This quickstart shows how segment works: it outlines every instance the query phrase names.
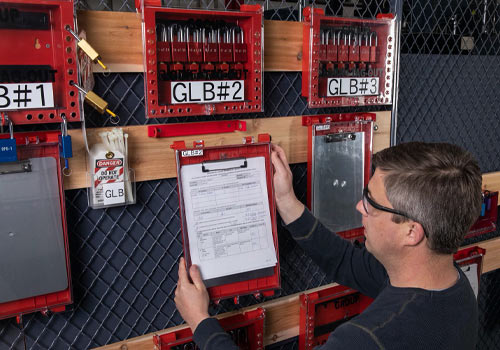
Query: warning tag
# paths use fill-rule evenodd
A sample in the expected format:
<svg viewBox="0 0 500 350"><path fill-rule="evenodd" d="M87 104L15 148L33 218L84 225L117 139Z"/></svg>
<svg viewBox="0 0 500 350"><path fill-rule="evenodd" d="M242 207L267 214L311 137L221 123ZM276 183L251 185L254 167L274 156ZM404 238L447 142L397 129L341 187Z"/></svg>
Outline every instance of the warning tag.
<svg viewBox="0 0 500 350"><path fill-rule="evenodd" d="M95 161L95 166L93 175L94 197L94 204L99 205L118 204L125 203L124 182L124 157L119 151L104 153L102 158L97 158Z"/></svg>

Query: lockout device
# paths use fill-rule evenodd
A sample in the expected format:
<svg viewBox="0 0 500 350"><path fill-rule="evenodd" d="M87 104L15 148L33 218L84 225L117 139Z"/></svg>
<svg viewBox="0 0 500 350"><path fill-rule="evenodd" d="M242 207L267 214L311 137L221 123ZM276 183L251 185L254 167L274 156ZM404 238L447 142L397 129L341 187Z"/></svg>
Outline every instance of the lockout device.
<svg viewBox="0 0 500 350"><path fill-rule="evenodd" d="M0 111L8 111L10 119L14 124L53 123L61 123L64 117L69 122L80 120L78 91L71 84L78 81L75 39L65 28L75 31L73 0L7 0L0 3L0 51L4 53L0 57Z"/></svg>
<svg viewBox="0 0 500 350"><path fill-rule="evenodd" d="M280 287L280 278L276 216L272 176L270 135L261 133L255 143L253 137L244 137L244 144L209 147L205 147L203 141L195 142L193 148L186 148L185 141L177 141L171 146L176 152L178 186L184 255L188 269L193 263L200 267L201 274L211 299L216 302L222 299L233 297L236 304L240 295L252 294L256 296L269 296L274 294L274 290Z"/></svg>
<svg viewBox="0 0 500 350"><path fill-rule="evenodd" d="M263 111L262 97L263 83L263 11L261 5L240 5L239 11L222 11L164 8L159 0L136 1L136 8L142 13L143 29L143 47L145 74L146 118L256 112Z"/></svg>
<svg viewBox="0 0 500 350"><path fill-rule="evenodd" d="M62 171L61 160L64 156L62 152L69 152L67 144L63 150L60 131L27 132L14 134L11 129L10 134L0 134L0 222L0 279L2 283L0 290L0 318L17 317L19 323L23 314L39 311L43 313L65 311L65 305L72 303L70 269L64 194L62 180Z"/></svg>
<svg viewBox="0 0 500 350"><path fill-rule="evenodd" d="M361 220L361 215L356 209L356 205L362 197L364 187L368 184L371 170L372 140L373 124L376 119L375 113L349 113L347 114L339 114L308 116L303 116L302 125L308 127L308 153L307 182L308 186L307 201L308 206L314 215L329 229L346 239L359 242L364 242L364 231Z"/></svg>
<svg viewBox="0 0 500 350"><path fill-rule="evenodd" d="M497 226L496 224L498 215L498 191L491 192L485 189L482 194L482 199L481 212L479 217L469 230L465 238L469 238L474 237L495 231Z"/></svg>
<svg viewBox="0 0 500 350"><path fill-rule="evenodd" d="M364 295L357 291L348 287L340 285L336 285L319 291L307 292L300 295L300 312L299 335L299 349L310 350L325 343L330 333L343 323L348 321L362 312L370 305L373 299Z"/></svg>
<svg viewBox="0 0 500 350"><path fill-rule="evenodd" d="M308 108L367 105L388 105L393 103L393 86L395 62L399 55L399 49L397 45L396 20L392 14L378 15L376 19L361 19L326 16L324 9L307 7L304 11L303 34L302 85L302 96L308 97Z"/></svg>
<svg viewBox="0 0 500 350"><path fill-rule="evenodd" d="M257 309L248 311L225 317L218 319L224 330L230 335L232 339L241 350L264 350L263 344L265 311L262 307ZM194 350L198 348L194 342L192 333L188 326L184 328L175 330L170 332L154 336L153 341L155 345L155 350Z"/></svg>

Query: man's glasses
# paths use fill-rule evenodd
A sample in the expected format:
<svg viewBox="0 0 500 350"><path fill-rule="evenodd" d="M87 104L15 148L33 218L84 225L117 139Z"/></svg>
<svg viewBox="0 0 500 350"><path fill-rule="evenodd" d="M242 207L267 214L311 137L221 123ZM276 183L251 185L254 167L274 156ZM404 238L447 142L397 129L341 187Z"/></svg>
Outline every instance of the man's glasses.
<svg viewBox="0 0 500 350"><path fill-rule="evenodd" d="M369 205L374 208L383 211L402 216L411 220L417 222L419 221L415 220L407 214L401 211L399 211L395 209L386 207L379 204L369 197L368 185L363 190L363 199L362 201L365 212L369 214ZM424 228L425 237L429 237L427 233Z"/></svg>

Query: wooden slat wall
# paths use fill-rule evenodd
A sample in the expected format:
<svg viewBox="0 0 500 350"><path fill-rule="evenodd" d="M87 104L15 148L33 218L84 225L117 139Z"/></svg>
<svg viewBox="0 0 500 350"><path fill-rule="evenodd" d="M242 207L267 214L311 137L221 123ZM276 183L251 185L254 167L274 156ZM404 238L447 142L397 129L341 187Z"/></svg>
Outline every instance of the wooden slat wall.
<svg viewBox="0 0 500 350"><path fill-rule="evenodd" d="M282 117L278 118L263 118L246 120L247 124L247 131L222 134L169 138L147 138L147 126L134 126L122 127L129 135L129 159L130 165L135 171L136 181L143 181L176 177L175 153L169 146L176 140L185 140L188 147L192 147L192 142L201 138L205 141L205 146L240 144L244 136L256 136L261 133L268 133L272 136L272 140L284 148L291 163L307 162L307 127L301 126L301 117ZM69 160L69 165L72 171L70 176L65 177L65 189L73 189L87 187L86 179L87 165L88 161L81 130L70 130L69 132L72 137L74 157ZM388 147L390 142L390 112L377 112L377 122L378 130L374 132L374 151ZM110 128L97 128L87 130L89 146L99 142L99 133Z"/></svg>

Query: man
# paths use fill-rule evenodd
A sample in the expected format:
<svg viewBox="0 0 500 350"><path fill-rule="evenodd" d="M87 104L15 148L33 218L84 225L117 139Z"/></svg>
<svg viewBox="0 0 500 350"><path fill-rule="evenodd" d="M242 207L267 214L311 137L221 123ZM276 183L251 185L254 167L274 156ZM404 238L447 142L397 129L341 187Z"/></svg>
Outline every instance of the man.
<svg viewBox="0 0 500 350"><path fill-rule="evenodd" d="M453 261L453 257L468 230L480 213L481 199L481 176L479 167L471 155L458 147L448 144L407 143L386 149L374 155L373 160L375 171L356 207L361 214L366 237L365 248L357 248L329 231L297 200L292 187L292 175L284 152L279 146L273 146L272 159L275 170L274 181L277 208L283 221L294 238L327 274L338 283L354 288L375 299L363 313L338 327L320 349L406 349L472 350L476 347L478 320L477 303L471 287L466 277ZM209 318L207 293L197 268L192 266L190 273L193 283L190 282L182 259L179 268L179 281L175 300L179 311L193 331L195 341L201 349L233 349L237 348L215 319Z"/></svg>

